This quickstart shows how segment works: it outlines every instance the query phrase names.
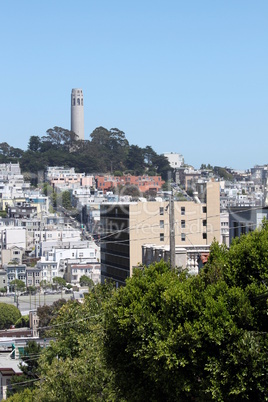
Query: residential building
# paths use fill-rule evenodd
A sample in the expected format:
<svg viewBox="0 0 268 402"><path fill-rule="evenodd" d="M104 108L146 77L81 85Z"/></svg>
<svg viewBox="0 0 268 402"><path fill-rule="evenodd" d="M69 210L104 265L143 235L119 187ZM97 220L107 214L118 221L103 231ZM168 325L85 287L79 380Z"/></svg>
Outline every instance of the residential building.
<svg viewBox="0 0 268 402"><path fill-rule="evenodd" d="M40 283L42 280L42 270L36 266L34 267L26 267L26 286L27 288L31 286L32 287L40 287Z"/></svg>
<svg viewBox="0 0 268 402"><path fill-rule="evenodd" d="M83 263L79 264L68 263L65 278L68 283L72 283L74 285L78 285L80 284L80 280L82 276L86 276L90 278L94 283L95 284L100 283L101 279L101 270L100 263L98 262L93 262L91 263L86 263L88 264Z"/></svg>
<svg viewBox="0 0 268 402"><path fill-rule="evenodd" d="M8 288L7 287L7 275L6 271L2 268L0 268L0 289Z"/></svg>
<svg viewBox="0 0 268 402"><path fill-rule="evenodd" d="M7 277L7 293L14 292L15 290L15 286L11 284L11 282L17 279L23 281L26 288L26 265L24 264L5 264L7 265L3 265L3 269L6 271Z"/></svg>
<svg viewBox="0 0 268 402"><path fill-rule="evenodd" d="M98 262L100 257L99 254L99 249L94 242L86 241L77 242L53 243L48 243L46 242L42 244L42 254L41 258L37 263L37 268L41 269L42 275L42 279L48 281L46 282L52 283L53 277L58 276L64 277L66 275L67 267L68 263L73 263L73 264Z"/></svg>
<svg viewBox="0 0 268 402"><path fill-rule="evenodd" d="M9 247L11 248L6 249L2 249L1 254L1 259L2 265L7 264L11 262L15 262L19 264L23 263L22 262L22 260L25 250L23 247L13 246Z"/></svg>
<svg viewBox="0 0 268 402"><path fill-rule="evenodd" d="M103 175L96 175L95 177L97 190L101 190L105 193L113 188L128 186L137 187L141 193L149 191L159 191L165 182L160 176L153 176L143 175L137 176L127 175L123 176ZM124 191L122 188L122 194Z"/></svg>

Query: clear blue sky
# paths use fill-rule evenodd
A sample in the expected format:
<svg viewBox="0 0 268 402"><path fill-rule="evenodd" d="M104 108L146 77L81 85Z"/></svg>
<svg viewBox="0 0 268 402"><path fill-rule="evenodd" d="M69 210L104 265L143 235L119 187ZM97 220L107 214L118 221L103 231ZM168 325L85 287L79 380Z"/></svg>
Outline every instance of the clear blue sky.
<svg viewBox="0 0 268 402"><path fill-rule="evenodd" d="M6 142L15 147L26 149L31 135L44 136L47 129L58 126L70 129L70 97L72 88L82 88L84 93L85 139L99 125L109 129L116 127L124 131L129 142L143 147L149 145L159 153L172 151L183 154L187 163L199 168L201 163L245 169L257 164L268 163L267 141L268 113L268 0L227 0L221 1L209 0L83 0L79 1L59 0L13 0L1 2L0 24L1 46L1 62L0 66L1 88L0 106L1 114L1 133L0 142Z"/></svg>

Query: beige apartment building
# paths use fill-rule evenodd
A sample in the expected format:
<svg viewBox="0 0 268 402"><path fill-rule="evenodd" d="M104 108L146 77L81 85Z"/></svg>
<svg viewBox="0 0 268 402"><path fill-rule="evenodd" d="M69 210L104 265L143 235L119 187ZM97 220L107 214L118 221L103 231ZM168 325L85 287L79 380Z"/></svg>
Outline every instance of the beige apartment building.
<svg viewBox="0 0 268 402"><path fill-rule="evenodd" d="M169 202L140 202L111 204L105 203L100 206L100 215L102 231L101 242L101 266L102 282L106 279L115 280L120 285L124 284L126 278L132 275L134 267L142 263L142 245L150 243L155 244L160 246L169 245L170 239L169 235L170 229L169 223L170 219L169 206ZM200 188L200 198L195 197L195 201L174 201L174 215L175 241L176 246L210 245L213 239L220 240L220 191L218 182L209 182L203 184Z"/></svg>

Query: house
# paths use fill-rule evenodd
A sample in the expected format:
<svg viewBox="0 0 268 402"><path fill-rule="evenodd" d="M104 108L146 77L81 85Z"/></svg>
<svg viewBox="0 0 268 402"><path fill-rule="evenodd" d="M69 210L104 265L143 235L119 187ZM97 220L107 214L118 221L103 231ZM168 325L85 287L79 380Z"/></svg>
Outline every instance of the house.
<svg viewBox="0 0 268 402"><path fill-rule="evenodd" d="M5 354L0 354L0 401L3 400L7 399L7 390L10 383L11 378L15 375L17 376L22 375L22 372L19 366L20 362L19 360L15 360L10 358L10 357Z"/></svg>
<svg viewBox="0 0 268 402"><path fill-rule="evenodd" d="M90 278L94 283L95 284L100 283L101 277L101 270L100 263L98 262L94 262L90 263L86 263L76 264L68 263L66 271L65 278L68 283L72 283L74 285L78 285L80 284L80 280L82 276L86 276Z"/></svg>
<svg viewBox="0 0 268 402"><path fill-rule="evenodd" d="M15 286L11 284L12 281L17 279L23 281L26 287L26 265L24 264L7 264L2 266L5 271L7 276L7 293L14 292L15 290Z"/></svg>
<svg viewBox="0 0 268 402"><path fill-rule="evenodd" d="M9 264L7 263L14 262L21 264L22 262L22 258L24 254L24 248L20 247L13 245L15 246L12 246L8 249L3 249L2 252L2 265Z"/></svg>

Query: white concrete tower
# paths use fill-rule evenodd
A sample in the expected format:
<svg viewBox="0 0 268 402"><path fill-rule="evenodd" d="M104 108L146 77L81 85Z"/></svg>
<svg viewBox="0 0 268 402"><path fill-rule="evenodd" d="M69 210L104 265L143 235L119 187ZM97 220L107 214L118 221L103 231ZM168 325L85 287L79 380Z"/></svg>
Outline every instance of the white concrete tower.
<svg viewBox="0 0 268 402"><path fill-rule="evenodd" d="M83 97L83 93L82 89L72 89L71 98L71 131L72 131L76 134L77 134L80 140L84 140L84 112Z"/></svg>

